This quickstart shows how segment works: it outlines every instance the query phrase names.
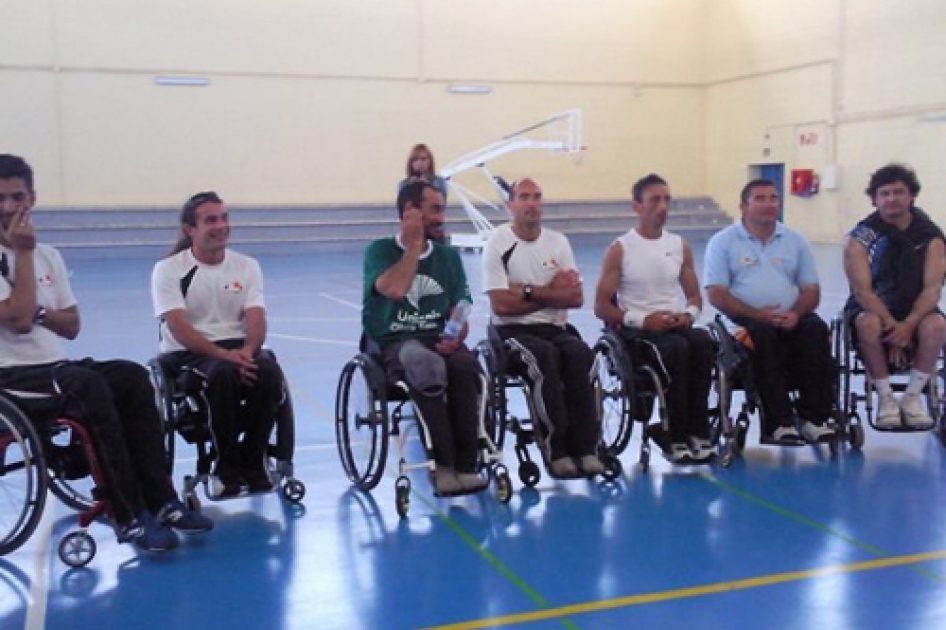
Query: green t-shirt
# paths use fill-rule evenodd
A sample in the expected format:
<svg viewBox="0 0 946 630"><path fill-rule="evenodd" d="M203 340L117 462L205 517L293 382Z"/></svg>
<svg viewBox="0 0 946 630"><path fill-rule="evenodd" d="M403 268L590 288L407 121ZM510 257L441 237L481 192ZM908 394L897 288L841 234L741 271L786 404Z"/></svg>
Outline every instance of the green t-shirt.
<svg viewBox="0 0 946 630"><path fill-rule="evenodd" d="M378 293L374 286L377 279L382 273L401 259L403 250L394 238L385 238L372 242L365 252L362 321L365 334L383 346L395 341L411 338L434 338L440 335L452 308L461 300L471 301L471 295L461 259L457 251L450 246L429 242L428 249L418 262L418 269L411 287L404 299L397 301L392 300Z"/></svg>

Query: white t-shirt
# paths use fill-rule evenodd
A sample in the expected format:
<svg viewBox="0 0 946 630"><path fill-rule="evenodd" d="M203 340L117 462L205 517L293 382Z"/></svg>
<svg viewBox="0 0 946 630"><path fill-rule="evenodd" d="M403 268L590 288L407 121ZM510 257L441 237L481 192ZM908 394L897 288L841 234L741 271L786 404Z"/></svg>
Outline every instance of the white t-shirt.
<svg viewBox="0 0 946 630"><path fill-rule="evenodd" d="M0 325L0 367L8 367L47 364L65 359L62 340L56 333L41 325L34 325L31 331L25 334L18 334ZM58 310L74 307L77 303L69 282L68 273L61 255L55 248L44 244L37 244L34 254L34 263L37 281L37 295L38 305L50 310ZM13 250L0 245L0 252L6 255L9 268L9 276L0 279L0 301L8 299L13 291L10 282L14 277L16 258Z"/></svg>
<svg viewBox="0 0 946 630"><path fill-rule="evenodd" d="M623 249L621 272L617 300L619 308L631 313L636 321L642 321L648 314L661 310L680 312L685 306L685 299L679 279L683 261L683 242L680 236L666 231L657 239L648 239L641 236L635 228L617 239Z"/></svg>
<svg viewBox="0 0 946 630"><path fill-rule="evenodd" d="M529 284L540 286L547 286L559 270L577 269L569 241L563 234L544 227L535 241L522 240L515 235L510 224L505 224L497 229L484 247L482 260L483 268L483 293L499 289L508 289L510 283ZM567 310L562 308L545 308L530 314L513 316L502 316L492 313L491 319L495 325L518 324L552 324L563 326L567 321Z"/></svg>
<svg viewBox="0 0 946 630"><path fill-rule="evenodd" d="M253 307L265 308L262 274L257 260L227 249L222 263L214 265L199 263L189 249L158 262L152 272L152 296L155 316L162 319L160 327L160 351L165 352L186 349L171 334L163 318L170 310L186 309L189 323L209 340L214 342L229 339L243 339L246 335L244 314L246 309ZM185 298L183 284L189 276Z"/></svg>

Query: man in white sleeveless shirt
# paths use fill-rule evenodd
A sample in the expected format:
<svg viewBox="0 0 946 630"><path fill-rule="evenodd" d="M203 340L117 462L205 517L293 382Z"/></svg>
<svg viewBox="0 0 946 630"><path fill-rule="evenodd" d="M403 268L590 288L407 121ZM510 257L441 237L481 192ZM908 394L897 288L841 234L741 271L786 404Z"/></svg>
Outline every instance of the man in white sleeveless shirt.
<svg viewBox="0 0 946 630"><path fill-rule="evenodd" d="M669 378L667 397L670 434L657 439L667 459L674 464L705 463L712 459L713 451L709 437L708 400L715 349L707 331L693 327L701 312L702 302L691 246L679 236L664 229L671 200L667 182L655 173L636 181L632 189L632 207L638 215L638 225L614 241L606 252L596 292L595 313L610 327L617 329L628 343L629 350L637 360L636 340L648 341L657 351Z"/></svg>

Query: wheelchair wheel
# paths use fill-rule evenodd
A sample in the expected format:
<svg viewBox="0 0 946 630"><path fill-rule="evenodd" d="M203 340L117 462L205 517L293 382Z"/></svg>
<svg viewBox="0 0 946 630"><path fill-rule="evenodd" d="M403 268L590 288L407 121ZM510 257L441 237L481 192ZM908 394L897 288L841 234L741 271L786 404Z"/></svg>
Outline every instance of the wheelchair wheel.
<svg viewBox="0 0 946 630"><path fill-rule="evenodd" d="M82 512L92 508L95 503L94 493L95 483L92 478L88 456L85 452L86 446L75 435L75 431L64 425L60 425L58 431L54 433L46 443L47 449L45 453L49 489L55 497L71 509Z"/></svg>
<svg viewBox="0 0 946 630"><path fill-rule="evenodd" d="M530 488L534 488L538 483L541 478L541 472L537 464L531 461L525 461L520 464L518 471L519 477L524 485Z"/></svg>
<svg viewBox="0 0 946 630"><path fill-rule="evenodd" d="M847 439L852 449L859 450L862 448L865 440L865 433L864 428L860 421L856 416L849 421L847 429Z"/></svg>
<svg viewBox="0 0 946 630"><path fill-rule="evenodd" d="M32 425L14 404L0 397L0 556L10 553L26 542L38 526L45 505L47 485L45 458L37 435Z"/></svg>
<svg viewBox="0 0 946 630"><path fill-rule="evenodd" d="M291 503L300 503L306 494L306 488L303 482L296 479L288 479L281 490L284 498Z"/></svg>
<svg viewBox="0 0 946 630"><path fill-rule="evenodd" d="M97 546L93 537L85 531L75 531L66 535L60 542L58 549L59 558L67 565L74 568L78 568L86 566L95 557L97 550Z"/></svg>
<svg viewBox="0 0 946 630"><path fill-rule="evenodd" d="M168 375L160 363L160 357L150 360L148 364L150 370L155 397L155 403L162 421L162 429L165 449L166 467L169 475L173 475L176 442L175 435L175 414L174 403L170 385L168 381Z"/></svg>
<svg viewBox="0 0 946 630"><path fill-rule="evenodd" d="M607 482L612 482L619 478L624 470L620 460L615 455L607 454L602 459L602 463L604 467L604 471L602 474L602 478Z"/></svg>
<svg viewBox="0 0 946 630"><path fill-rule="evenodd" d="M410 505L410 493L411 485L410 481L407 477L402 475L397 480L395 486L395 505L397 514L402 518L406 517L409 511Z"/></svg>
<svg viewBox="0 0 946 630"><path fill-rule="evenodd" d="M505 504L511 500L513 492L511 479L505 466L500 464L495 467L493 473L496 486L496 497L499 502Z"/></svg>
<svg viewBox="0 0 946 630"><path fill-rule="evenodd" d="M498 450L502 451L505 439L506 407L503 378L500 374L493 348L489 342L484 340L476 346L477 355L486 378L487 396L486 402L487 410L485 427L487 434L496 446Z"/></svg>
<svg viewBox="0 0 946 630"><path fill-rule="evenodd" d="M389 431L383 375L367 355L360 354L346 364L339 378L336 401L336 439L341 462L348 477L360 490L369 491L378 484L383 474L387 455Z"/></svg>
<svg viewBox="0 0 946 630"><path fill-rule="evenodd" d="M594 388L600 419L601 441L607 454L618 455L626 449L632 434L633 420L631 416L630 400L633 395L633 379L628 376L628 364L624 355L623 341L613 335L607 333L595 344L595 367L592 375Z"/></svg>

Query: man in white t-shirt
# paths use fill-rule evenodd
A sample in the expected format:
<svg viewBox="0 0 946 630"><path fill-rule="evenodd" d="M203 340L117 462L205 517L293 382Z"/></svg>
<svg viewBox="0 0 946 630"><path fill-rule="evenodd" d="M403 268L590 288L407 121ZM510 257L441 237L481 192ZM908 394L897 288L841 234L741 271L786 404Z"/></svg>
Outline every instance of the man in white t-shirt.
<svg viewBox="0 0 946 630"><path fill-rule="evenodd" d="M702 463L710 461L713 453L710 439L707 407L715 349L708 332L693 327L701 312L702 302L692 249L683 238L664 229L671 201L671 194L667 182L655 173L636 181L632 189L632 208L638 216L638 225L614 241L606 252L596 291L595 313L606 325L619 331L636 360L646 360L640 344L652 344L668 377L667 403L670 436L655 436L667 459L674 464Z"/></svg>
<svg viewBox="0 0 946 630"><path fill-rule="evenodd" d="M492 323L511 347L510 368L528 379L537 395L535 406L539 417L534 419L551 476L562 478L601 474L604 469L596 454L599 423L590 372L594 359L593 352L567 324L567 310L582 307L583 290L570 244L564 235L542 226L543 203L541 190L533 179L523 178L511 184L507 205L513 217L512 222L498 228L485 246L483 253L483 290L489 295Z"/></svg>
<svg viewBox="0 0 946 630"><path fill-rule="evenodd" d="M175 367L191 366L206 375L211 416L210 426L217 454L211 490L217 497L233 497L245 492L263 492L272 488L265 460L268 441L283 394L283 373L272 354L261 350L266 334L266 319L262 274L257 261L227 248L230 231L227 207L215 192L204 192L193 196L183 206L180 219L181 235L171 254L156 264L152 276L152 294L155 316L160 318L160 351L171 354Z"/></svg>
<svg viewBox="0 0 946 630"><path fill-rule="evenodd" d="M78 307L61 254L49 245L38 244L30 217L36 200L32 169L21 157L0 154L0 389L15 399L34 423L43 423L40 393L62 403L63 410L88 430L104 480L104 489L118 528L119 541L132 541L141 549L153 551L172 549L179 541L172 528L190 533L210 530L214 524L206 516L188 510L177 497L167 472L162 427L148 373L141 365L128 361L67 360L61 339L75 339L81 326Z"/></svg>

